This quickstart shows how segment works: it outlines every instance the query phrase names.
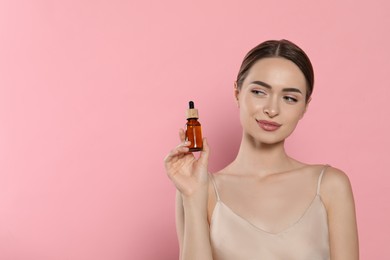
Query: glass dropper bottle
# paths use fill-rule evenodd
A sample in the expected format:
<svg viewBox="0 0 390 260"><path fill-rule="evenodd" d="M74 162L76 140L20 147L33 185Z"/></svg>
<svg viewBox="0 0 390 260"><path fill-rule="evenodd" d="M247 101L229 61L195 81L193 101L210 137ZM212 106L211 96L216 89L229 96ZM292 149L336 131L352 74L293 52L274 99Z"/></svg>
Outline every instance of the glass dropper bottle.
<svg viewBox="0 0 390 260"><path fill-rule="evenodd" d="M189 147L189 151L192 152L201 151L203 148L203 142L202 138L201 125L197 118L199 118L197 109L195 109L193 101L189 101L189 108L187 111L186 135L186 141L190 141L191 143Z"/></svg>

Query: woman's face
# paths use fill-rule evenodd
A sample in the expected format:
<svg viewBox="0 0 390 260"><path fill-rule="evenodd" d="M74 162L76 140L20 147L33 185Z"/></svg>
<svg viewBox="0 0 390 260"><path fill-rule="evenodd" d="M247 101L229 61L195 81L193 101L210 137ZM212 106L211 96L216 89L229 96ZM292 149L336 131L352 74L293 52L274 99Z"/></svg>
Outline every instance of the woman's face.
<svg viewBox="0 0 390 260"><path fill-rule="evenodd" d="M244 81L240 90L236 88L235 93L238 103L240 111L240 118L245 134L252 138L256 141L269 144L281 142L291 134L306 111L307 103L305 99L306 91L306 81L304 75L294 63L284 58L274 57L276 58L265 58L258 61L251 67Z"/></svg>

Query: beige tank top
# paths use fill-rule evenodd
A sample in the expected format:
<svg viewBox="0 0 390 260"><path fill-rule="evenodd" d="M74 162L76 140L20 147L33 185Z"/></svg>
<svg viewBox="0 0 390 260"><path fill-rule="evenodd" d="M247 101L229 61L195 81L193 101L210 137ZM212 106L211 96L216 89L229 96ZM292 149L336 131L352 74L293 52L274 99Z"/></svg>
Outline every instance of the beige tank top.
<svg viewBox="0 0 390 260"><path fill-rule="evenodd" d="M300 218L292 225L280 232L276 233L271 233L257 227L237 214L225 204L220 199L214 178L210 175L216 193L217 201L212 216L210 226L210 236L214 260L329 260L330 256L327 217L327 213L320 196L320 184L327 165L322 170L318 180L317 189L317 193L309 206Z"/></svg>

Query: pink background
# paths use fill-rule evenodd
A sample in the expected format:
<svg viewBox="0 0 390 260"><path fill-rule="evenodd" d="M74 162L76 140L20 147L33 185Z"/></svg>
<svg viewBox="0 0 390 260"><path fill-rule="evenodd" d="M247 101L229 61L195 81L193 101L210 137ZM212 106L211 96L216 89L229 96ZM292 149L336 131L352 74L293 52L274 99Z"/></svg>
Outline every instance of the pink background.
<svg viewBox="0 0 390 260"><path fill-rule="evenodd" d="M174 188L164 173L163 159L169 150L178 143L177 130L185 124L185 110L190 99L194 100L199 110L204 133L212 147L211 171L219 169L234 157L241 137L237 109L233 100L233 83L241 61L246 52L256 44L267 39L290 39L305 49L311 58L316 70L315 92L308 112L287 145L292 156L310 163L328 163L344 170L350 177L355 193L361 248L361 259L390 259L388 247L390 240L390 182L388 162L389 132L390 7L387 1L354 1L350 0L320 1L218 1L198 0L151 1L91 0L43 1L1 0L0 5L0 260L81 260L178 259L174 219Z"/></svg>

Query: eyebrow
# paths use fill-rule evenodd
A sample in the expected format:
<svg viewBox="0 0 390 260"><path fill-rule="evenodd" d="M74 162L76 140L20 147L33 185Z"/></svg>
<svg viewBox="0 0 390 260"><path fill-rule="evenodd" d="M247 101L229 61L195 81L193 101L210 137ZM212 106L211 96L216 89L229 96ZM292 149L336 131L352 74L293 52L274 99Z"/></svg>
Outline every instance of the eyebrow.
<svg viewBox="0 0 390 260"><path fill-rule="evenodd" d="M254 84L262 86L269 89L272 89L272 86L264 82L260 81L254 81L249 84ZM303 94L300 89L296 88L291 88L292 87L288 88L283 88L282 91L285 92L294 92L298 93Z"/></svg>

